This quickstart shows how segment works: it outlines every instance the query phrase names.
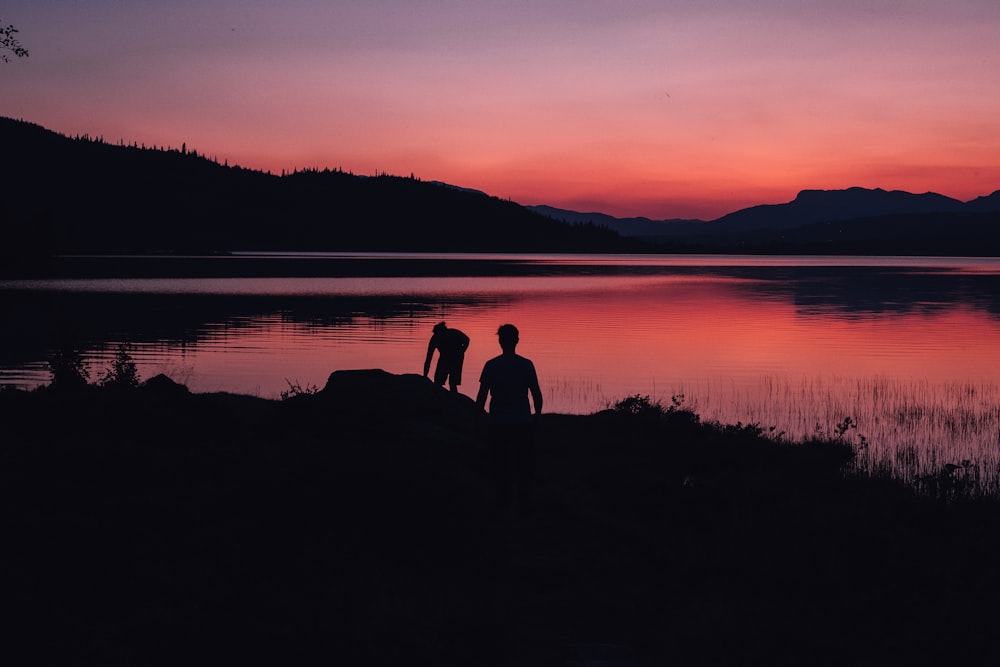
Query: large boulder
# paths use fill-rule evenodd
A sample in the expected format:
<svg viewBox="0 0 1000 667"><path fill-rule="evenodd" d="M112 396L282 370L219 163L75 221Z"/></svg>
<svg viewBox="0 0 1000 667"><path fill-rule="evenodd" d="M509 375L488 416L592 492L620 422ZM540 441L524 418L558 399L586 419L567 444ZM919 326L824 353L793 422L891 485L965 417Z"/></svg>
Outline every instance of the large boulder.
<svg viewBox="0 0 1000 667"><path fill-rule="evenodd" d="M380 435L455 442L468 442L478 440L477 426L485 415L468 396L448 391L422 376L413 374L395 375L379 369L334 371L323 388L314 394L303 393L279 402L271 424L285 432L308 432L325 438L331 435L350 438L359 436L369 439Z"/></svg>
<svg viewBox="0 0 1000 667"><path fill-rule="evenodd" d="M474 427L476 418L483 413L468 396L446 390L420 375L412 374L395 375L380 369L365 370L342 370L331 373L325 386L315 397L330 409L345 414L367 419L420 421L436 423L460 430L466 430Z"/></svg>

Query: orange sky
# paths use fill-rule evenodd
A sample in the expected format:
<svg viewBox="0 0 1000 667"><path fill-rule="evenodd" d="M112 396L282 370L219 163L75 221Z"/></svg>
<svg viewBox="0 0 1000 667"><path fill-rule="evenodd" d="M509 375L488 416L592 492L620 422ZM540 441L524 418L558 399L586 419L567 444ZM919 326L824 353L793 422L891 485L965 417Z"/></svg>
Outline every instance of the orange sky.
<svg viewBox="0 0 1000 667"><path fill-rule="evenodd" d="M31 57L0 65L0 114L28 120L66 134L83 133L149 144L187 147L244 166L273 170L335 166L364 175L380 171L445 181L525 203L657 218L696 217L710 219L749 205L790 201L800 189L860 186L935 192L966 200L1000 189L1000 4L994 0L829 2L766 0L623 2L392 0L357 3L296 0L283 3L221 1L146 3L13 1L5 3L0 22L14 24Z"/></svg>

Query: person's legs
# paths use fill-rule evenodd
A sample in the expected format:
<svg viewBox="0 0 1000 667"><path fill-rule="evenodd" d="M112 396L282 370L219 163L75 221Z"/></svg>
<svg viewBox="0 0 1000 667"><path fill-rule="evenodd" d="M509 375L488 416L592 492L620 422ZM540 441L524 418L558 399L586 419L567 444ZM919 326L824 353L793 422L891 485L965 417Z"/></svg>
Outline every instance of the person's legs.
<svg viewBox="0 0 1000 667"><path fill-rule="evenodd" d="M536 464L535 455L534 429L533 425L526 425L518 428L512 443L513 453L513 470L515 481L515 502L518 513L523 515L531 512L533 508L534 494L534 481Z"/></svg>
<svg viewBox="0 0 1000 667"><path fill-rule="evenodd" d="M533 510L534 492L535 458L534 425L499 425L493 424L490 433L490 444L498 512L505 515L515 511L522 516L528 514Z"/></svg>
<svg viewBox="0 0 1000 667"><path fill-rule="evenodd" d="M462 382L462 373L464 362L464 352L458 352L455 356L450 365L449 374L449 378L451 386L451 390L457 392L459 386Z"/></svg>
<svg viewBox="0 0 1000 667"><path fill-rule="evenodd" d="M444 371L448 381L450 390L456 393L462 381L461 373L463 362L462 357L449 355L441 362L445 370Z"/></svg>
<svg viewBox="0 0 1000 667"><path fill-rule="evenodd" d="M496 508L499 514L504 515L510 512L514 479L513 453L507 429L498 425L493 425L490 430L490 449L492 469L495 488Z"/></svg>
<svg viewBox="0 0 1000 667"><path fill-rule="evenodd" d="M434 374L434 383L443 387L448 377L449 373L448 365L443 357L439 357L437 365Z"/></svg>

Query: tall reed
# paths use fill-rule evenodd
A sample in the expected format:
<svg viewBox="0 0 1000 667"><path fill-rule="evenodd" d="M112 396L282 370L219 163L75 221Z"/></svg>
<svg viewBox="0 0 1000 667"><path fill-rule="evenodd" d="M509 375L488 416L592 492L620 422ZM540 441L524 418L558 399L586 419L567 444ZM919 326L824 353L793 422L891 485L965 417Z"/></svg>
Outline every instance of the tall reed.
<svg viewBox="0 0 1000 667"><path fill-rule="evenodd" d="M767 428L771 427L786 440L803 441L815 437L840 437L853 443L857 451L856 469L863 474L887 474L919 485L958 479L982 492L1000 494L1000 383L905 381L883 377L831 376L794 379L776 376L762 376L756 384L688 382L673 388L671 393L686 395L686 406L707 421L755 423ZM857 428L841 428L848 417Z"/></svg>

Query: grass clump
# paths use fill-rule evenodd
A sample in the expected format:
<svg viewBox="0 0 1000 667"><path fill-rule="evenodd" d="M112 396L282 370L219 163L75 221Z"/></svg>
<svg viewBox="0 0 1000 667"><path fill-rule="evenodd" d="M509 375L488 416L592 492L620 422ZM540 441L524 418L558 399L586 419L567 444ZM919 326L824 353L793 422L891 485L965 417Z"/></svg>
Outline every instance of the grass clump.
<svg viewBox="0 0 1000 667"><path fill-rule="evenodd" d="M281 391L279 395L281 400L287 400L296 396L311 395L318 393L319 387L315 384L310 384L302 385L297 379L293 381L286 378L284 379L289 388Z"/></svg>

